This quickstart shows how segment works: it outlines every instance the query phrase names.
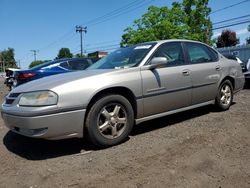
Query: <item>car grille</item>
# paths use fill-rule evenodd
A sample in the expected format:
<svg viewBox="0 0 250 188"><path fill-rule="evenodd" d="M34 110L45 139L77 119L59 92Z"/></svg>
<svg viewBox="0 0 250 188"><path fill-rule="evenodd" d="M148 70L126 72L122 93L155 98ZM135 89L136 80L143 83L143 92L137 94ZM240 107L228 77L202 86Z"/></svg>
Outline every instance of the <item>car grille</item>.
<svg viewBox="0 0 250 188"><path fill-rule="evenodd" d="M16 99L20 94L21 93L10 93L7 97L6 95L5 104L11 105Z"/></svg>

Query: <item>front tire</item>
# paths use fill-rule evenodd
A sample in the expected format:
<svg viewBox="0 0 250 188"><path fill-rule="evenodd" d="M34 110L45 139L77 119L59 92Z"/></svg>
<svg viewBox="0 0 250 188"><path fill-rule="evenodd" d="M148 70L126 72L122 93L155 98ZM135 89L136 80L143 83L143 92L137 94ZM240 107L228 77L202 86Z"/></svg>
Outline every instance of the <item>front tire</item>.
<svg viewBox="0 0 250 188"><path fill-rule="evenodd" d="M220 110L224 111L229 109L232 103L233 99L233 88L232 84L229 80L225 80L220 86L216 97L215 103L217 108Z"/></svg>
<svg viewBox="0 0 250 188"><path fill-rule="evenodd" d="M124 141L128 136L132 129L134 122L134 114L133 109L129 101L123 96L119 95L110 94L98 99L91 108L87 116L86 120L86 124L87 138L94 144L98 146L105 147L116 145Z"/></svg>

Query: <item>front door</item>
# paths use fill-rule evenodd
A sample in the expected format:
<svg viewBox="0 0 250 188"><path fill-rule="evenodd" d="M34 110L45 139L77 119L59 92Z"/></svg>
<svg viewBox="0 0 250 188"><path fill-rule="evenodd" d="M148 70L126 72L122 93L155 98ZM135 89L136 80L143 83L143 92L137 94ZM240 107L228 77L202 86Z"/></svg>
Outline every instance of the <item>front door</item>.
<svg viewBox="0 0 250 188"><path fill-rule="evenodd" d="M152 58L157 57L166 57L168 61L166 66L161 68L157 68L152 70L147 70L141 69L143 91L144 111L144 116L154 115L155 114L173 110L188 106L191 104L191 89L192 91L189 66L184 59L181 43L177 42L170 42L161 45L154 54Z"/></svg>

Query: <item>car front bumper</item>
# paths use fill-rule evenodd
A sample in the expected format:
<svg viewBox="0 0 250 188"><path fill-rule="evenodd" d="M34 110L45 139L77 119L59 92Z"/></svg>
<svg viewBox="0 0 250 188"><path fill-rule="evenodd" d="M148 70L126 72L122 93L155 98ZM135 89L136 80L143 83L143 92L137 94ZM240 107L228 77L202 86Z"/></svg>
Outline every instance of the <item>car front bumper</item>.
<svg viewBox="0 0 250 188"><path fill-rule="evenodd" d="M9 114L2 111L1 114L6 126L12 131L19 134L30 137L48 139L52 140L56 140L74 137L83 137L83 132L84 118L86 110L82 109L83 110L77 110L58 113L46 115L27 117Z"/></svg>

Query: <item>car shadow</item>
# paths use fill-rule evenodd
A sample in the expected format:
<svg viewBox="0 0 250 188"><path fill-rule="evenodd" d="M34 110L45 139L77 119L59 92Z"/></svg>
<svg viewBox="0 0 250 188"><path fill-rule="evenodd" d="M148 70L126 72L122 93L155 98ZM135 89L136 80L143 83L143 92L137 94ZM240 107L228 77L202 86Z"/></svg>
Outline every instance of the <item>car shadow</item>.
<svg viewBox="0 0 250 188"><path fill-rule="evenodd" d="M17 134L10 131L3 137L3 142L7 149L13 153L23 158L25 158L29 160L43 160L51 158L54 158L62 156L78 154L82 152L89 151L97 150L97 148L89 143L83 139L73 138L74 139L56 140L52 140L36 139L23 136Z"/></svg>
<svg viewBox="0 0 250 188"><path fill-rule="evenodd" d="M244 89L250 89L250 81L246 81L244 87Z"/></svg>
<svg viewBox="0 0 250 188"><path fill-rule="evenodd" d="M61 140L53 140L36 139L23 136L17 134L10 131L3 137L3 142L7 149L11 152L19 156L28 160L43 160L63 156L79 154L82 152L95 151L101 149L91 144L83 139L76 138ZM135 125L130 135L130 136L134 136L142 134L176 124L190 119L208 114L212 112L217 112L212 104L208 106L202 107L195 109L159 118L142 123L138 125ZM124 141L125 142L129 140L129 138Z"/></svg>
<svg viewBox="0 0 250 188"><path fill-rule="evenodd" d="M186 111L170 115L155 119L141 123L142 124L135 125L131 133L132 136L134 136L155 130L160 129L165 127L174 125L178 123L186 121L193 118L205 115L212 112L217 112L217 111L212 104L208 106L202 107Z"/></svg>

